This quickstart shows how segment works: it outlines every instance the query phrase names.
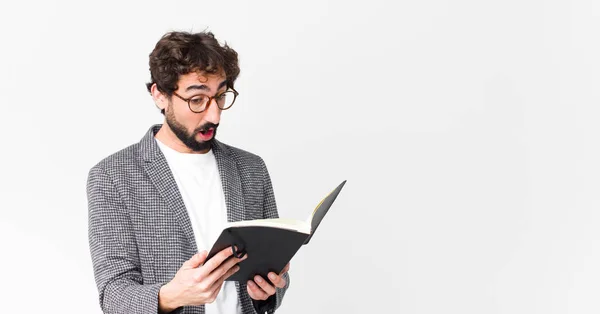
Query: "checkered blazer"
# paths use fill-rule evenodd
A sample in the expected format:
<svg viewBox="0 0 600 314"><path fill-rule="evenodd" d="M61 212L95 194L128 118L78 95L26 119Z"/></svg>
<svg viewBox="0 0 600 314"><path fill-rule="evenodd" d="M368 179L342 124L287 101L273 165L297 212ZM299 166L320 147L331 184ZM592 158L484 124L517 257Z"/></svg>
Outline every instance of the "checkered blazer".
<svg viewBox="0 0 600 314"><path fill-rule="evenodd" d="M153 125L139 143L134 144L103 159L89 170L87 183L89 244L100 305L104 313L150 314L158 313L158 294L160 287L170 281L184 262L192 257L197 251L193 230L183 201L166 160L153 137L161 125ZM235 221L278 217L275 199L269 174L264 162L259 156L227 145L215 140L213 151L217 162L225 196L228 221ZM290 282L289 275L285 274L287 285L265 302L253 301L247 293L245 282L236 282L238 296L244 313L273 313L280 305ZM179 314L204 313L204 306L183 306L173 312Z"/></svg>

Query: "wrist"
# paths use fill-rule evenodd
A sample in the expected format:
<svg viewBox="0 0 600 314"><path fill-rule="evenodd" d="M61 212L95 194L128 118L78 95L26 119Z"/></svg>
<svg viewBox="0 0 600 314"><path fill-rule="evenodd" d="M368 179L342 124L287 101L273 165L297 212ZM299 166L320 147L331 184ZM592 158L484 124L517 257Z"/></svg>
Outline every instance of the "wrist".
<svg viewBox="0 0 600 314"><path fill-rule="evenodd" d="M160 313L168 313L174 310L180 306L177 302L175 295L170 282L161 287L159 291L158 298L158 305Z"/></svg>

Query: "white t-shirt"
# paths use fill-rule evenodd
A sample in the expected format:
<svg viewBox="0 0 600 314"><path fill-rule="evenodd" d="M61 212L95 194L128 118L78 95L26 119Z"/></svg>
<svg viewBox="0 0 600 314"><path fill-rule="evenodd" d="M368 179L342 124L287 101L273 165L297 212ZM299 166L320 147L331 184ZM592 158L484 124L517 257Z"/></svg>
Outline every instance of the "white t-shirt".
<svg viewBox="0 0 600 314"><path fill-rule="evenodd" d="M155 139L164 155L173 174L189 216L199 252L203 250L210 251L212 244L216 241L222 230L223 226L227 221L227 214L223 190L217 164L212 150L205 154L193 153L180 153ZM235 282L225 281L214 303L204 305L207 314L235 313L241 313L241 306L238 299Z"/></svg>

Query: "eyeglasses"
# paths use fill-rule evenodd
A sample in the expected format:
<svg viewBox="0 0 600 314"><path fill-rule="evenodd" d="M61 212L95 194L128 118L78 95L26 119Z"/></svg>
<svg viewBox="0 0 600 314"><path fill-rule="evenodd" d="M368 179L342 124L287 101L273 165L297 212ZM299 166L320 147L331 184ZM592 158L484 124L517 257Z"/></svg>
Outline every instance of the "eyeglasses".
<svg viewBox="0 0 600 314"><path fill-rule="evenodd" d="M234 103L236 98L239 94L235 89L232 88L228 90L215 96L201 95L196 95L189 98L184 98L176 93L174 92L172 93L179 98L188 103L188 106L191 111L196 113L200 113L206 110L213 99L214 99L218 107L222 110L226 110L230 108Z"/></svg>

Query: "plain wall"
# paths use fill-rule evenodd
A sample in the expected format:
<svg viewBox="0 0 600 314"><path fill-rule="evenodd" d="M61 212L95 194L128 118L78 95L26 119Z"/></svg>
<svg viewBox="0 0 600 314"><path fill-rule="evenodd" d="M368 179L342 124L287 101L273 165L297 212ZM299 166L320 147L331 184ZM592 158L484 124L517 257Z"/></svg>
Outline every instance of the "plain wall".
<svg viewBox="0 0 600 314"><path fill-rule="evenodd" d="M60 1L4 2L0 5L0 98L1 102L0 223L0 295L2 312L61 313L100 313L87 239L87 205L85 186L88 171L97 161L139 140L152 124L164 121L143 85L149 80L148 55L161 35L169 30L210 31L239 52L241 73L235 87L241 94L233 108L223 113L218 139L262 156L271 174L281 217L304 219L323 196L344 179L349 181L313 239L291 262L291 285L279 313L598 313L600 288L600 169L599 162L600 6L598 1L453 1L435 0L399 2L371 1L170 1L116 2Z"/></svg>

